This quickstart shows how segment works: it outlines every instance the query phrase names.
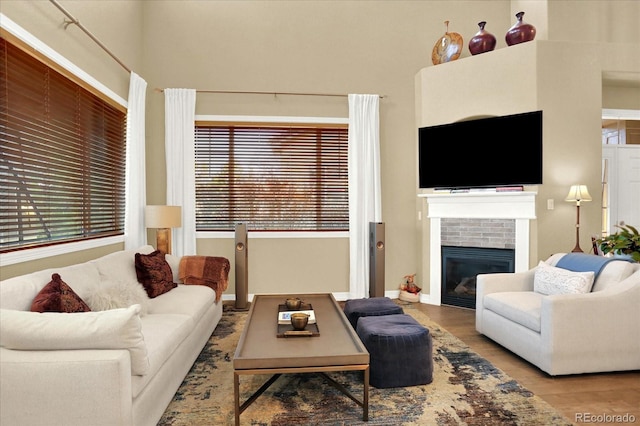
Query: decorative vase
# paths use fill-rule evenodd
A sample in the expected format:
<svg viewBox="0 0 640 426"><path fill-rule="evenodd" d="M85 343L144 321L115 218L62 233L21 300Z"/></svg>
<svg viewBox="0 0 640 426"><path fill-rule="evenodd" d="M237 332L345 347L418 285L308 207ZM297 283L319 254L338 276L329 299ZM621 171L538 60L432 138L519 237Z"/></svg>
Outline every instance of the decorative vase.
<svg viewBox="0 0 640 426"><path fill-rule="evenodd" d="M468 46L469 50L472 55L475 55L483 53L494 50L496 43L496 38L490 33L485 30L486 21L478 22L479 30L471 39Z"/></svg>
<svg viewBox="0 0 640 426"><path fill-rule="evenodd" d="M518 21L507 31L505 38L507 45L511 46L512 45L530 41L534 39L536 34L536 30L534 26L530 24L523 22L524 12L519 12L515 15Z"/></svg>
<svg viewBox="0 0 640 426"><path fill-rule="evenodd" d="M452 61L458 59L462 51L463 39L459 33L453 32L449 32L448 27L450 21L444 21L446 28L445 33L436 43L432 51L432 61L434 65L436 65Z"/></svg>

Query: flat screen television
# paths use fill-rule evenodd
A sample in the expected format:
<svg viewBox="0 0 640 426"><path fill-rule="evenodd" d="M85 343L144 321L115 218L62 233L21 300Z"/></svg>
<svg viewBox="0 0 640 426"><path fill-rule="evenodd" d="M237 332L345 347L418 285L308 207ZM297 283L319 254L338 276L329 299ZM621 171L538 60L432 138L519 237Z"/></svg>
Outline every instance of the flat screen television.
<svg viewBox="0 0 640 426"><path fill-rule="evenodd" d="M533 185L542 184L543 155L543 119L542 110L524 113L460 121L448 124L419 128L419 188L452 189L463 189Z"/></svg>

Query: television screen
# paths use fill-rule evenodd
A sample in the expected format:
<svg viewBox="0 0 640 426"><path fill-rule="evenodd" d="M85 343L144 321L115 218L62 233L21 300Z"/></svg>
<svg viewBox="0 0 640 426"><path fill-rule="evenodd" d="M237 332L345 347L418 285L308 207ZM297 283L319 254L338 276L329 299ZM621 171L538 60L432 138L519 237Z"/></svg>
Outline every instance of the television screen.
<svg viewBox="0 0 640 426"><path fill-rule="evenodd" d="M543 123L542 110L517 114L461 121L447 124L419 128L419 188L456 189L517 186L542 184L542 154L543 142L542 137Z"/></svg>

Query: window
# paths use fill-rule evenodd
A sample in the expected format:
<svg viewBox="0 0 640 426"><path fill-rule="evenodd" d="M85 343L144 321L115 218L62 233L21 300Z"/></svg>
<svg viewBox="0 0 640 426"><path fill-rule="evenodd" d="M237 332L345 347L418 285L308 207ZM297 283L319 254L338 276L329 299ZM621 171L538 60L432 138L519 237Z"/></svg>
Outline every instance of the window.
<svg viewBox="0 0 640 426"><path fill-rule="evenodd" d="M126 110L120 105L95 94L5 39L0 37L0 198L0 252L123 234L124 230L125 185Z"/></svg>
<svg viewBox="0 0 640 426"><path fill-rule="evenodd" d="M346 124L305 124L197 123L195 136L196 224L197 231L232 231L237 223L246 223L250 230L265 231L348 231L348 179L347 150L348 130Z"/></svg>

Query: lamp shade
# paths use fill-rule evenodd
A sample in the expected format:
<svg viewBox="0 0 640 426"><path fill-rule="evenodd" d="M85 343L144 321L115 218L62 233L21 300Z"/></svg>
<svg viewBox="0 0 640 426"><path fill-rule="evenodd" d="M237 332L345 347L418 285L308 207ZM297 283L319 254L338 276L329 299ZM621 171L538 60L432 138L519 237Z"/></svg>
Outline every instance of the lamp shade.
<svg viewBox="0 0 640 426"><path fill-rule="evenodd" d="M592 198L589 193L586 185L572 185L568 194L564 201L571 202L580 202L584 201L585 202L592 201Z"/></svg>
<svg viewBox="0 0 640 426"><path fill-rule="evenodd" d="M145 223L147 228L176 228L181 227L181 206L152 205L145 206Z"/></svg>

